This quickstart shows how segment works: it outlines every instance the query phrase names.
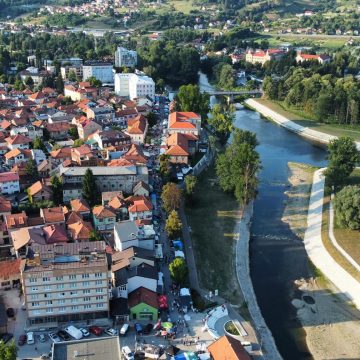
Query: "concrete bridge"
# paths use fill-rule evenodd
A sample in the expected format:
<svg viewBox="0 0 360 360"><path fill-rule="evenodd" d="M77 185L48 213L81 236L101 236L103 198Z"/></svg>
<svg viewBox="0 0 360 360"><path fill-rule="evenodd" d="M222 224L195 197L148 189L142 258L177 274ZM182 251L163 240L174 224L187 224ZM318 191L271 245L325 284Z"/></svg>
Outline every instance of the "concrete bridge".
<svg viewBox="0 0 360 360"><path fill-rule="evenodd" d="M246 90L232 91L218 90L220 91L215 90L211 91L204 91L206 92L211 96L223 96L227 97L227 99L228 103L229 103L233 102L234 98L234 96L239 95L250 95L248 96L255 95L262 96L263 94L262 88L257 90Z"/></svg>

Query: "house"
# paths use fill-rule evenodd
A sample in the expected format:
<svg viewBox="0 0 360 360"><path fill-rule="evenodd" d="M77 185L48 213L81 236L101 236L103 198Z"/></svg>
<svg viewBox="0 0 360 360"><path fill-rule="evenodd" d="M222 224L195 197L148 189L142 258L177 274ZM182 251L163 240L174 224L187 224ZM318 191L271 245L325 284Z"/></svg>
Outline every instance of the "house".
<svg viewBox="0 0 360 360"><path fill-rule="evenodd" d="M74 241L89 241L93 230L91 223L87 222L81 220L68 225L67 228L69 234Z"/></svg>
<svg viewBox="0 0 360 360"><path fill-rule="evenodd" d="M316 55L308 54L304 54L300 52L298 52L296 57L296 61L299 63L301 63L307 61L316 61L320 64L323 64L330 63L331 59L329 55L323 54L318 54L320 55L314 54Z"/></svg>
<svg viewBox="0 0 360 360"><path fill-rule="evenodd" d="M46 159L39 164L37 168L38 168L39 175L41 178L45 178L49 177L50 172L52 169L51 163L50 160Z"/></svg>
<svg viewBox="0 0 360 360"><path fill-rule="evenodd" d="M146 137L148 129L148 122L144 115L138 115L137 117L131 120L128 120L128 124L126 133L131 137L132 143L137 144L144 144L145 142Z"/></svg>
<svg viewBox="0 0 360 360"><path fill-rule="evenodd" d="M126 160L133 164L142 165L147 165L147 159L139 145L133 144L132 144L128 151L123 155L122 159ZM111 166L110 163L109 166Z"/></svg>
<svg viewBox="0 0 360 360"><path fill-rule="evenodd" d="M20 271L20 264L21 260L19 259L15 259L13 260L2 260L0 263L0 290L9 289L15 286L15 285L19 285L21 280Z"/></svg>
<svg viewBox="0 0 360 360"><path fill-rule="evenodd" d="M227 335L224 335L210 344L207 348L211 356L211 360L250 360L251 358L246 351L242 345L240 341Z"/></svg>
<svg viewBox="0 0 360 360"><path fill-rule="evenodd" d="M127 282L127 290L128 294L141 287L143 287L156 293L157 289L158 277L158 272L156 267L143 263L142 264L129 269L127 269L127 273L128 277Z"/></svg>
<svg viewBox="0 0 360 360"><path fill-rule="evenodd" d="M65 223L65 215L63 207L59 206L60 207L45 208L41 208L40 211L40 215L44 221L45 224L57 224L64 225Z"/></svg>
<svg viewBox="0 0 360 360"><path fill-rule="evenodd" d="M96 121L99 123L111 123L114 121L115 115L115 111L113 107L114 106L108 105L107 104L103 106L89 107L87 107L86 112L87 117Z"/></svg>
<svg viewBox="0 0 360 360"><path fill-rule="evenodd" d="M9 150L19 149L21 150L25 149L29 149L29 145L32 141L31 139L27 137L20 134L13 136L11 136L5 139L7 146Z"/></svg>
<svg viewBox="0 0 360 360"><path fill-rule="evenodd" d="M142 181L140 181L134 186L133 191L134 196L144 196L149 197L150 192L150 188L148 184L147 184Z"/></svg>
<svg viewBox="0 0 360 360"><path fill-rule="evenodd" d="M2 172L4 173L0 173L0 190L1 194L12 194L20 192L19 177L20 176L16 173L12 172Z"/></svg>
<svg viewBox="0 0 360 360"><path fill-rule="evenodd" d="M114 147L124 151L128 149L131 143L131 138L127 135L121 131L117 130L105 130L107 131L103 131L95 133L93 137L94 141L96 141L101 149L104 149L108 147L114 146Z"/></svg>
<svg viewBox="0 0 360 360"><path fill-rule="evenodd" d="M142 219L152 220L152 213L153 207L151 201L149 201L146 197L142 196L142 199L136 200L133 203L133 204L129 206L128 210L129 214L129 218L131 221L138 220L144 220Z"/></svg>
<svg viewBox="0 0 360 360"><path fill-rule="evenodd" d="M9 231L20 228L27 227L28 225L28 218L25 212L23 210L21 213L5 215L5 221L8 231Z"/></svg>
<svg viewBox="0 0 360 360"><path fill-rule="evenodd" d="M59 122L57 123L47 123L46 122L45 127L49 133L51 139L58 140L64 140L70 137L69 136L68 130L69 131L71 127L69 123L63 122Z"/></svg>
<svg viewBox="0 0 360 360"><path fill-rule="evenodd" d="M108 232L113 230L115 222L116 222L116 215L110 208L100 205L94 207L92 213L93 211L93 222L96 230L101 231L108 231Z"/></svg>
<svg viewBox="0 0 360 360"><path fill-rule="evenodd" d="M52 199L53 194L50 186L46 185L43 181L37 181L32 185L28 188L27 192L29 197L29 201L32 203L35 203L39 201L50 200Z"/></svg>
<svg viewBox="0 0 360 360"><path fill-rule="evenodd" d="M13 165L17 163L23 162L25 160L25 156L24 154L20 149L16 148L16 149L11 150L4 155L6 164L9 165Z"/></svg>
<svg viewBox="0 0 360 360"><path fill-rule="evenodd" d="M87 121L82 123L78 123L77 128L78 130L79 138L85 140L89 137L88 136L96 132L97 131L102 131L102 126L95 121L91 120L87 120Z"/></svg>
<svg viewBox="0 0 360 360"><path fill-rule="evenodd" d="M169 161L172 163L179 164L183 163L188 164L189 156L194 155L196 151L198 137L191 133L185 133L187 134L179 133L173 133L168 137L167 142L168 149L166 150L165 154L169 156Z"/></svg>
<svg viewBox="0 0 360 360"><path fill-rule="evenodd" d="M127 204L124 198L121 193L121 195L115 195L107 204L116 215L117 220L122 220L126 218L127 218L128 213Z"/></svg>
<svg viewBox="0 0 360 360"><path fill-rule="evenodd" d="M82 82L77 85L78 86L70 85L65 85L64 88L64 96L69 96L72 100L73 101L80 101L86 99L94 99L98 96L98 91L96 87L91 87L90 83L86 82Z"/></svg>
<svg viewBox="0 0 360 360"><path fill-rule="evenodd" d="M263 50L258 50L248 49L246 53L245 58L246 62L251 62L249 63L255 64L259 63L259 64L263 65L268 61L274 60L278 60L286 54L287 53L283 50L277 49L269 49L265 51Z"/></svg>
<svg viewBox="0 0 360 360"><path fill-rule="evenodd" d="M46 242L46 244L51 244L68 242L68 237L63 226L59 224L49 224L51 225L44 226L42 230L43 231Z"/></svg>
<svg viewBox="0 0 360 360"><path fill-rule="evenodd" d="M37 166L43 162L44 161L46 161L46 156L42 149L31 149L31 156L32 158L35 162Z"/></svg>
<svg viewBox="0 0 360 360"><path fill-rule="evenodd" d="M157 296L156 292L150 290L144 287L141 287L129 293L128 298L128 305L130 312L130 319L134 320L147 321L157 321L158 317L158 303Z"/></svg>
<svg viewBox="0 0 360 360"><path fill-rule="evenodd" d="M173 112L169 114L168 123L168 134L170 135L174 133L190 134L194 135L198 137L200 133L201 129L201 116L193 112Z"/></svg>
<svg viewBox="0 0 360 360"><path fill-rule="evenodd" d="M66 160L71 160L72 152L70 147L65 147L60 149L51 151L50 154L51 158L55 161L53 162L58 165L59 164Z"/></svg>
<svg viewBox="0 0 360 360"><path fill-rule="evenodd" d="M133 246L149 250L154 250L155 240L155 231L151 225L138 226L135 221L128 220L115 223L114 228L114 234L115 250L122 251Z"/></svg>
<svg viewBox="0 0 360 360"><path fill-rule="evenodd" d="M114 119L113 121L119 126L123 128L125 128L127 125L128 121L137 117L138 115L138 113L136 109L134 108L128 108L121 110L117 110L115 113Z"/></svg>
<svg viewBox="0 0 360 360"><path fill-rule="evenodd" d="M79 214L83 217L85 218L90 216L90 208L86 200L82 199L75 199L70 201L71 210Z"/></svg>

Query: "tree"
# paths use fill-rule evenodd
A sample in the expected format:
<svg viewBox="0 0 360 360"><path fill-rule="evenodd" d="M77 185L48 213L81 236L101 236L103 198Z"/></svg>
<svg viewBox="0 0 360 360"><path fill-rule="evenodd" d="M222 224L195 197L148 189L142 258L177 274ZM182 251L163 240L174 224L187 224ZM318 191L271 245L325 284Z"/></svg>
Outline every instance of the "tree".
<svg viewBox="0 0 360 360"><path fill-rule="evenodd" d="M73 140L75 140L79 139L79 136L77 127L74 126L70 128L68 132L70 136Z"/></svg>
<svg viewBox="0 0 360 360"><path fill-rule="evenodd" d="M61 181L59 177L55 175L50 179L50 180L52 192L53 194L53 200L56 205L58 205L62 204L63 200L63 186Z"/></svg>
<svg viewBox="0 0 360 360"><path fill-rule="evenodd" d="M89 241L101 241L102 239L100 235L97 231L93 230L91 230L90 233Z"/></svg>
<svg viewBox="0 0 360 360"><path fill-rule="evenodd" d="M58 77L57 77L55 82L56 90L59 94L63 93L64 89L64 83L61 75L59 73Z"/></svg>
<svg viewBox="0 0 360 360"><path fill-rule="evenodd" d="M171 277L176 283L182 285L186 283L188 273L188 269L184 258L177 257L169 264L169 268Z"/></svg>
<svg viewBox="0 0 360 360"><path fill-rule="evenodd" d="M153 112L149 112L146 116L146 117L148 121L149 127L154 127L152 126L156 125L157 121L157 115Z"/></svg>
<svg viewBox="0 0 360 360"><path fill-rule="evenodd" d="M34 83L33 79L32 78L32 77L27 76L25 79L24 83L31 88L33 87Z"/></svg>
<svg viewBox="0 0 360 360"><path fill-rule="evenodd" d="M233 107L225 108L219 104L215 104L211 111L211 116L208 120L209 125L211 125L220 141L223 144L225 144L233 129L233 124L235 113Z"/></svg>
<svg viewBox="0 0 360 360"><path fill-rule="evenodd" d="M255 198L258 183L257 174L261 167L259 155L255 149L257 142L255 134L245 131L235 131L232 143L227 147L224 153L218 155L216 162L216 172L219 179L220 186L224 191L233 193L240 204L245 205Z"/></svg>
<svg viewBox="0 0 360 360"><path fill-rule="evenodd" d="M189 197L191 197L194 193L197 182L197 180L196 176L192 175L187 175L185 178L185 194Z"/></svg>
<svg viewBox="0 0 360 360"><path fill-rule="evenodd" d="M165 180L169 178L170 174L170 168L169 155L163 154L159 157L160 163L160 173Z"/></svg>
<svg viewBox="0 0 360 360"><path fill-rule="evenodd" d="M75 72L74 70L70 70L68 76L68 80L72 82L76 82L77 81L77 77Z"/></svg>
<svg viewBox="0 0 360 360"><path fill-rule="evenodd" d="M82 185L82 194L84 198L88 202L91 207L99 203L99 198L100 196L98 188L96 184L95 178L91 169L88 168L85 173Z"/></svg>
<svg viewBox="0 0 360 360"><path fill-rule="evenodd" d="M185 85L181 86L178 93L175 98L176 106L176 111L191 111L200 114L203 120L205 120L209 111L209 101L210 97L208 93L202 93L197 85L193 85L189 84L190 85Z"/></svg>
<svg viewBox="0 0 360 360"><path fill-rule="evenodd" d="M231 65L227 64L224 64L221 69L219 79L218 86L221 88L226 90L230 90L234 88L235 84L235 72Z"/></svg>
<svg viewBox="0 0 360 360"><path fill-rule="evenodd" d="M26 164L25 169L27 176L31 177L34 182L38 180L39 178L39 174L36 162L32 159L30 159Z"/></svg>
<svg viewBox="0 0 360 360"><path fill-rule="evenodd" d="M82 146L84 144L84 140L82 139L76 139L74 142L73 146L71 147L76 148Z"/></svg>
<svg viewBox="0 0 360 360"><path fill-rule="evenodd" d="M169 215L166 221L165 229L168 235L169 239L174 239L178 238L181 234L182 226L180 219L176 210L172 210Z"/></svg>
<svg viewBox="0 0 360 360"><path fill-rule="evenodd" d="M90 83L91 86L99 88L102 86L102 82L95 77L93 76L89 77L89 78L85 80Z"/></svg>
<svg viewBox="0 0 360 360"><path fill-rule="evenodd" d="M353 230L360 230L360 186L346 186L336 194L334 202L334 206L336 214L336 219L339 225Z"/></svg>
<svg viewBox="0 0 360 360"><path fill-rule="evenodd" d="M343 185L355 168L356 165L359 160L359 153L357 150L356 145L353 139L349 137L340 137L329 142L328 149L329 153L328 158L328 167L323 174L326 176L327 182L330 186L334 186L337 188Z"/></svg>
<svg viewBox="0 0 360 360"><path fill-rule="evenodd" d="M180 206L181 200L181 191L177 186L175 183L170 182L163 186L163 188L161 198L163 202L163 206L166 212L169 213L173 210L177 210Z"/></svg>
<svg viewBox="0 0 360 360"><path fill-rule="evenodd" d="M12 342L5 344L2 340L0 343L0 359L3 360L16 360L17 356L17 352L18 350L14 341L10 341Z"/></svg>
<svg viewBox="0 0 360 360"><path fill-rule="evenodd" d="M38 137L37 136L33 142L33 149L39 149L46 153L47 151L46 147L41 138Z"/></svg>

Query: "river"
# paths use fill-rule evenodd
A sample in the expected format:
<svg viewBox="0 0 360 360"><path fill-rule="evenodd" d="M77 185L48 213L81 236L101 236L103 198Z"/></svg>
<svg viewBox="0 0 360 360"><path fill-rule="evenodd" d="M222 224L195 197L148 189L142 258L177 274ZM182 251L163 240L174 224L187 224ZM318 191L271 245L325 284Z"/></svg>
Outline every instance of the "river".
<svg viewBox="0 0 360 360"><path fill-rule="evenodd" d="M278 348L284 359L298 360L311 358L304 349L299 349L293 335L293 330L299 328L299 324L294 319L294 311L290 303L290 294L294 280L309 276L309 270L307 256L301 239L294 235L289 226L281 221L286 199L285 191L288 187L288 162L300 162L320 166L325 165L326 152L295 134L288 131L267 120L261 118L258 113L244 109L236 112L235 127L255 132L260 144L257 148L261 158L263 168L260 174L259 192L254 204L254 214L251 228L250 259L251 276L258 303L267 324L272 332ZM199 84L202 89L210 91L211 87L205 75L200 74ZM217 101L212 97L211 103Z"/></svg>

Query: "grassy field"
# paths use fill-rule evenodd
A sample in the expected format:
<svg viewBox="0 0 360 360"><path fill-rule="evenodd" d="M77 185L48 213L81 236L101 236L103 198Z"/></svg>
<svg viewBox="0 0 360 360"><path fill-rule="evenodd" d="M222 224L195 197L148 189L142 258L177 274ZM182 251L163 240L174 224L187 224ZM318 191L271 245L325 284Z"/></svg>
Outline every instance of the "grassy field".
<svg viewBox="0 0 360 360"><path fill-rule="evenodd" d="M259 102L267 106L271 109L302 126L310 128L314 130L337 136L350 136L355 140L360 141L360 126L341 125L333 124L323 124L305 117L305 114L300 111L289 111L283 108L280 102L275 102L270 100L262 99L258 99Z"/></svg>
<svg viewBox="0 0 360 360"><path fill-rule="evenodd" d="M233 304L241 306L243 302L243 298L237 281L235 269L235 243L239 235L235 230L236 222L240 219L239 206L235 199L230 195L224 194L217 184L216 181L215 169L212 167L200 176L196 191L194 202L192 205L187 207L186 211L192 231L192 238L199 277L200 282L202 287L211 290L219 289L219 295L227 299Z"/></svg>

